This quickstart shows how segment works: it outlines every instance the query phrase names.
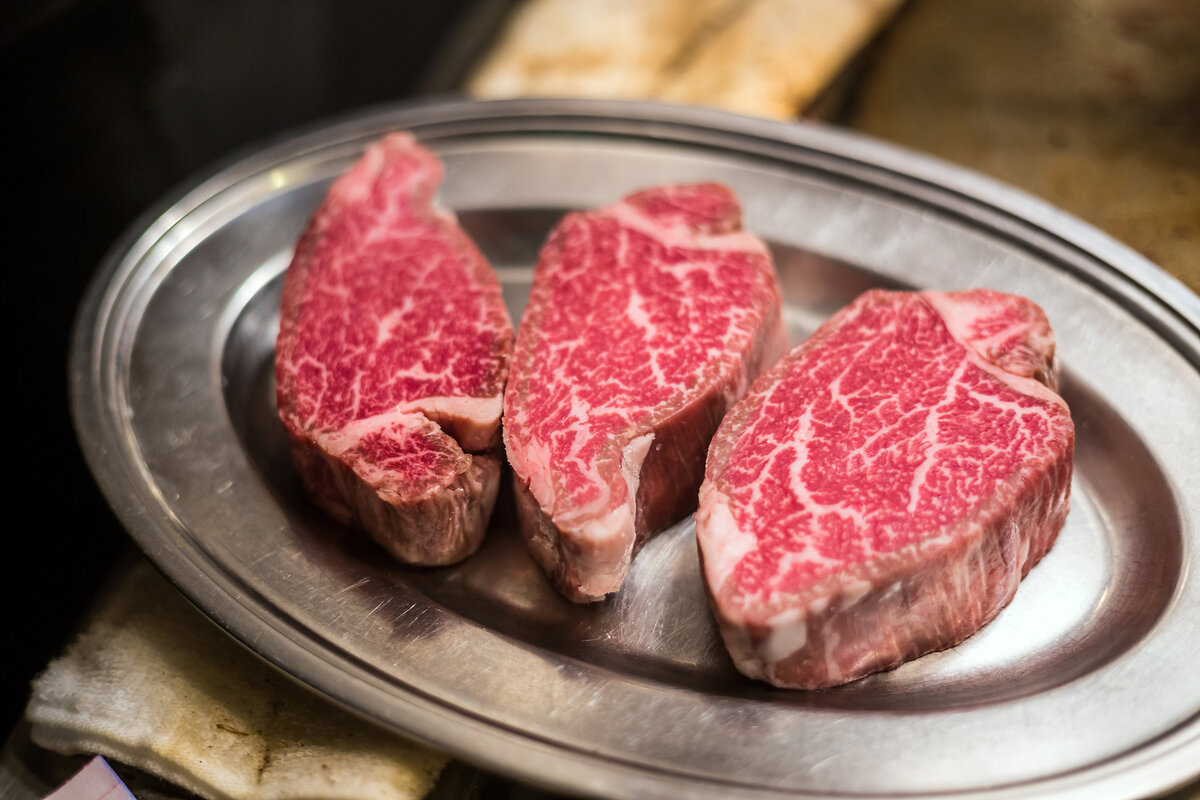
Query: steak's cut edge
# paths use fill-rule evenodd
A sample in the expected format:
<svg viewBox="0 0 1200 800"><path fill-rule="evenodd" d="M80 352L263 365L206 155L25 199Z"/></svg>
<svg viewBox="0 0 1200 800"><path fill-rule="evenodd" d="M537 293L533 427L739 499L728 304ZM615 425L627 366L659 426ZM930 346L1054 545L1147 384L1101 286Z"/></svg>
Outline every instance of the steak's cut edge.
<svg viewBox="0 0 1200 800"><path fill-rule="evenodd" d="M1042 310L1025 299L982 290L944 294L869 292L841 311L764 375L726 418L713 440L697 516L697 538L705 580L715 617L734 663L743 674L786 688L818 689L840 684L960 643L996 616L1011 601L1019 581L1051 547L1067 516L1073 460L1074 431L1065 403L1049 388L1055 381L1054 338ZM944 323L944 332L962 348L964 364L977 368L976 386L995 381L999 414L1017 413L1003 405L1013 397L1025 397L1022 413L1046 420L1040 446L961 514L936 529L921 532L901 548L813 568L814 580L788 582L787 570L777 569L757 586L746 579L748 562L768 563L773 534L755 529L747 514L747 490L725 479L735 452L747 453L744 441L774 387L799 370L819 372L821 348L836 349L840 325L855 325L863 308L901 298L919 298L917 305L933 310ZM815 541L841 523L828 508L822 523L783 535ZM801 545L791 547L799 560L817 553ZM802 462L790 474L804 475Z"/></svg>
<svg viewBox="0 0 1200 800"><path fill-rule="evenodd" d="M280 416L289 434L293 459L309 497L336 520L363 529L399 561L422 566L455 563L475 551L484 537L499 486L501 398L514 336L496 275L450 213L434 209L433 196L442 179L441 162L406 133L392 133L371 146L348 172L336 180L300 239L285 278L276 355L277 397Z"/></svg>
<svg viewBox="0 0 1200 800"><path fill-rule="evenodd" d="M769 254L760 240L741 230L741 209L731 191L716 184L651 188L604 209L567 215L551 235L541 253L529 304L521 323L505 403L504 443L513 469L518 513L531 553L561 594L576 602L594 602L618 590L636 553L648 537L694 510L708 443L723 415L759 372L787 349L781 303ZM646 404L635 389L627 391L633 411L617 423L598 421L592 396L571 395L558 406L588 407L573 419L581 437L597 443L589 468L599 477L568 486L552 443L528 433L534 425L526 401L556 390L554 373L539 381L557 341L551 316L571 305L570 290L605 294L623 279L649 282L624 296L618 309L594 309L590 295L580 303L584 340L592 332L636 320L630 340L613 340L611 350L591 351L602 372L634 342L627 381L635 384L648 359L636 352L643 319L666 313L704 325L715 314L728 328L727 342L678 385L666 385L663 398ZM655 279L675 280L670 271L691 266L699 273L706 271L738 285L737 295L746 307L694 313L690 318L684 307L663 309L663 297L653 292ZM706 273L696 294L704 302L721 301ZM587 505L574 502L574 495L594 490L600 500ZM554 366L569 371L579 368L583 357ZM654 340L653 324L647 324L647 340ZM580 241L595 249L580 254ZM627 254L644 251L641 261ZM605 250L616 239L623 244Z"/></svg>

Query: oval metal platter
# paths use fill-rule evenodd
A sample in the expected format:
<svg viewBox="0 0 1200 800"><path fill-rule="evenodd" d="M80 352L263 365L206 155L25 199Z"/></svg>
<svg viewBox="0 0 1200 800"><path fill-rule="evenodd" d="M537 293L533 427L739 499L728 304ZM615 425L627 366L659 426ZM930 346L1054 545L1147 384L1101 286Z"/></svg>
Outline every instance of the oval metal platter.
<svg viewBox="0 0 1200 800"><path fill-rule="evenodd" d="M282 670L360 714L473 762L550 789L608 797L1134 797L1171 789L1200 773L1200 507L1200 298L1138 255L1060 211L978 175L841 131L648 104L573 101L437 102L375 111L281 140L222 166L144 218L114 250L91 288L78 320L71 368L74 414L87 457L108 498L140 547L210 618ZM506 486L482 551L452 568L415 570L393 563L364 537L336 526L306 501L291 465L273 397L273 350L282 277L298 235L330 184L377 136L399 127L412 131L445 160L447 180L440 194L497 268L514 320L520 320L539 246L562 212L611 203L638 187L714 179L735 188L744 203L747 226L773 247L793 342L868 287L992 288L1024 295L1044 306L1057 332L1065 395L1076 421L1078 442L1071 514L1058 542L995 622L957 648L821 693L782 691L738 676L719 642L698 574L692 523L686 520L650 541L617 597L594 606L573 606L554 593L525 553Z"/></svg>

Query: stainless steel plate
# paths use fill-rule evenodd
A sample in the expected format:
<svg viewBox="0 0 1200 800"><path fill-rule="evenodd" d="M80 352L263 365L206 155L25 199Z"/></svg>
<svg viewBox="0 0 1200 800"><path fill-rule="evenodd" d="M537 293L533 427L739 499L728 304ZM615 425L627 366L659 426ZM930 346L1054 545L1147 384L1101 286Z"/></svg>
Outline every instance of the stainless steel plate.
<svg viewBox="0 0 1200 800"><path fill-rule="evenodd" d="M384 725L417 736L466 759L551 788L618 797L827 796L1130 797L1167 789L1200 772L1200 579L1192 568L1200 537L1200 298L1124 247L1047 205L968 172L837 131L648 104L514 101L411 106L369 114L288 139L225 166L146 219L116 248L92 287L79 319L71 368L77 428L97 479L139 545L198 606L252 649L311 686ZM441 194L496 265L515 319L521 314L538 246L561 211L609 203L633 189L663 182L717 180L732 186L744 201L748 225L775 249L793 341L871 285L958 288L984 286L1029 296L1044 306L1059 336L1065 390L1079 433L1072 513L1057 545L995 622L960 647L838 689L812 693L778 691L737 676L714 633L699 580L690 521L651 541L616 599L591 607L571 606L546 585L515 534L512 504L502 501L482 552L453 569L407 570L312 508L299 490L274 411L271 376L280 280L295 240L329 184L376 136L407 127L445 158L448 179Z"/></svg>

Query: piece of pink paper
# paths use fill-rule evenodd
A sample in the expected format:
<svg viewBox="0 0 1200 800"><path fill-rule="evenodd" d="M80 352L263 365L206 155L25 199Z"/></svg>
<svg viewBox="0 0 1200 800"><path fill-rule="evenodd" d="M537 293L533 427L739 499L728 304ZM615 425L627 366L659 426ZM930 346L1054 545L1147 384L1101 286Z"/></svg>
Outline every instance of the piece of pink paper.
<svg viewBox="0 0 1200 800"><path fill-rule="evenodd" d="M59 788L47 796L44 800L136 800L102 756L96 756Z"/></svg>

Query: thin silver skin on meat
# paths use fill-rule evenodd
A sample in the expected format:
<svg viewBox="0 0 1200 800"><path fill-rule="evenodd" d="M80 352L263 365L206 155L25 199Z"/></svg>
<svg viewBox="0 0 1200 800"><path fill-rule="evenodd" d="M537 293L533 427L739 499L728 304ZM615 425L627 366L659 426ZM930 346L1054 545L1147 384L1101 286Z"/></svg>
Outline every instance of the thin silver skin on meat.
<svg viewBox="0 0 1200 800"><path fill-rule="evenodd" d="M1051 547L1068 513L1074 438L1068 407L1056 393L1055 340L1042 310L1024 298L976 289L950 293L869 292L841 311L761 378L727 416L712 443L697 516L697 537L707 589L726 647L741 673L783 688L821 689L894 667L923 654L957 645L991 620L1010 602L1022 577Z"/></svg>

